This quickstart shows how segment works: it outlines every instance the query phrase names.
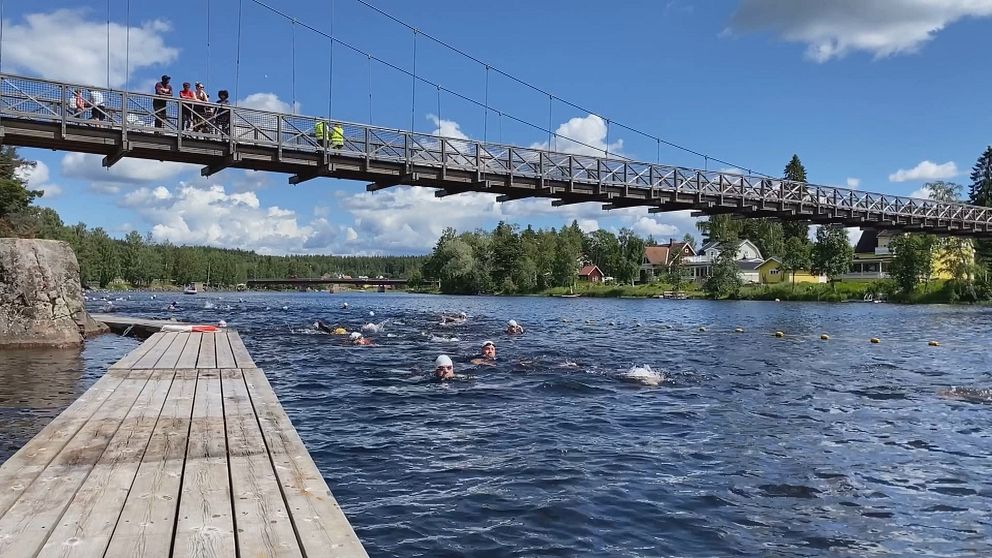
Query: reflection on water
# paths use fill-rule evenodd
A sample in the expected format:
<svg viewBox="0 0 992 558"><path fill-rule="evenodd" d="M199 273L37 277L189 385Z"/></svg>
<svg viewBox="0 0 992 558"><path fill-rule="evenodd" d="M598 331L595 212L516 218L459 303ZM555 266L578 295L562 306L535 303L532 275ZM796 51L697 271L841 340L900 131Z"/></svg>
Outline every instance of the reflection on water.
<svg viewBox="0 0 992 558"><path fill-rule="evenodd" d="M133 340L108 335L89 340L84 349L44 350L4 350L0 355L0 451L0 461L5 460L29 440L95 382L108 366L138 344Z"/></svg>
<svg viewBox="0 0 992 558"><path fill-rule="evenodd" d="M882 305L411 296L398 294L221 294L176 297L180 310L165 311L171 299L138 294L114 304L126 313L214 322L223 319L239 329L372 556L906 556L992 556L991 405L971 402L992 384L987 339L992 327L992 309ZM83 352L83 371L57 384L62 406L93 381L99 368L124 353L119 338L106 337ZM367 333L376 346L352 347L341 336L318 334L309 326L318 319L353 330L374 319L382 331ZM432 382L429 373L439 352L450 355L462 380L443 383ZM27 383L25 394L1 386L3 401L45 399L43 387ZM486 339L498 346L495 367L468 364ZM439 316L463 311L470 317L462 326L441 327ZM508 337L500 332L511 317L527 328L524 336ZM19 444L0 433L8 449Z"/></svg>

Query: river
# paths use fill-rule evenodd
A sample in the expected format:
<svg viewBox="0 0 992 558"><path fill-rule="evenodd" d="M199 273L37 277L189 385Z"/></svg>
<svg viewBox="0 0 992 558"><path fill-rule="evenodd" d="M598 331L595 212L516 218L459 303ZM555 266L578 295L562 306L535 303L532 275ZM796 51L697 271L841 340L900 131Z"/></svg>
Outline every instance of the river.
<svg viewBox="0 0 992 558"><path fill-rule="evenodd" d="M992 404L945 397L939 392L952 386L990 388L992 308L946 306L424 296L402 294L214 293L192 296L133 293L113 303L121 313L212 322L222 319L240 330L371 556L907 556L992 556ZM105 336L89 342L82 354L11 352L0 357L0 459L5 459L90 385L108 365L137 345L134 340ZM347 347L341 337L315 334L308 325L318 318L353 329L368 321L385 322L372 347ZM441 384L429 379L435 356L449 353L463 378ZM498 344L497 367L474 367L467 363L485 339ZM440 327L438 315L462 311L470 316L464 326ZM519 338L502 335L505 320L513 318L527 329ZM629 369L647 365L664 378L645 373L632 379ZM174 299L180 311L163 310Z"/></svg>

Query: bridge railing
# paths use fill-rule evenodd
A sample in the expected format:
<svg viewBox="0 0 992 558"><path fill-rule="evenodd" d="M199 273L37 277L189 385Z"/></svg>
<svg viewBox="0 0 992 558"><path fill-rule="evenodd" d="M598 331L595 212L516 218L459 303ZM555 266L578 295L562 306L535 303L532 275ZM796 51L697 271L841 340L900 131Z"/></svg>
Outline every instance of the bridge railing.
<svg viewBox="0 0 992 558"><path fill-rule="evenodd" d="M782 209L856 211L884 216L915 217L985 225L992 223L992 209L961 204L862 191L755 176L649 163L585 153L575 154L433 135L302 115L278 113L237 106L185 101L179 99L5 74L0 74L0 119L21 119L61 123L64 133L69 126L87 126L118 131L125 137L130 132L153 133L175 136L179 142L188 139L223 141L232 144L266 146L291 151L309 152L479 172L511 180L516 177L559 182L623 187L629 198L644 199L652 204L671 199L673 194L780 205ZM344 145L330 145L328 137L317 138L315 127L321 121L327 124L341 123L344 133ZM94 105L91 90L103 102ZM77 94L86 102L82 109L77 103Z"/></svg>

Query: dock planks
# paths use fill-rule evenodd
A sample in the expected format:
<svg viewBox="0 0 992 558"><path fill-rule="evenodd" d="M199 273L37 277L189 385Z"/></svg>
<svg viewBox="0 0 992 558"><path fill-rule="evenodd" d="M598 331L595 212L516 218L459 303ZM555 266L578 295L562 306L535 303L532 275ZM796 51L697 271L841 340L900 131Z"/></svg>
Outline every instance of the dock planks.
<svg viewBox="0 0 992 558"><path fill-rule="evenodd" d="M59 556L152 557L274 556L281 557L367 557L366 553L260 369L254 363L236 331L212 333L157 333L118 362L89 390L0 467L0 556L6 558Z"/></svg>

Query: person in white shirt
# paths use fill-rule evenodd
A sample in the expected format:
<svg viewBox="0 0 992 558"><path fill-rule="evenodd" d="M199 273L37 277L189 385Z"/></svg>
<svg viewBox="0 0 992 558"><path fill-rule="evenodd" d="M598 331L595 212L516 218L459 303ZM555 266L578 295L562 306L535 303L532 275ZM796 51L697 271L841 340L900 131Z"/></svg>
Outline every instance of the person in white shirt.
<svg viewBox="0 0 992 558"><path fill-rule="evenodd" d="M93 89L89 91L89 102L91 109L91 114L90 119L104 121L107 116L104 104L104 97L101 91Z"/></svg>

